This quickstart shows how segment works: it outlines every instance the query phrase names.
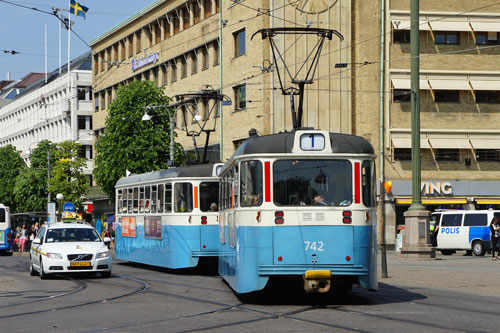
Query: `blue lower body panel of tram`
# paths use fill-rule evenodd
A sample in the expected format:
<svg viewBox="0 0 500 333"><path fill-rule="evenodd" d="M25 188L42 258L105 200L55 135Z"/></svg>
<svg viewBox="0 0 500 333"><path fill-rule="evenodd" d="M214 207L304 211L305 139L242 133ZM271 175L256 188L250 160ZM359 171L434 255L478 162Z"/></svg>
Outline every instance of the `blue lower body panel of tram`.
<svg viewBox="0 0 500 333"><path fill-rule="evenodd" d="M4 230L0 230L0 252L12 253L13 251L13 239L10 228L8 228ZM9 234L11 235L10 240L9 238Z"/></svg>
<svg viewBox="0 0 500 333"><path fill-rule="evenodd" d="M136 237L122 236L120 224L116 230L115 258L117 259L173 269L187 268L197 266L200 257L214 257L219 255L218 246L219 242L218 229L218 225L182 226L162 226L162 239L148 238L145 237L144 228L141 224L136 226Z"/></svg>
<svg viewBox="0 0 500 333"><path fill-rule="evenodd" d="M376 250L376 240L371 226L280 226L276 227L238 227L234 244L223 244L219 258L219 273L237 293L245 293L263 289L271 276L302 276L307 270L330 270L334 289L336 278L351 278L360 283L362 287L369 289L377 289Z"/></svg>

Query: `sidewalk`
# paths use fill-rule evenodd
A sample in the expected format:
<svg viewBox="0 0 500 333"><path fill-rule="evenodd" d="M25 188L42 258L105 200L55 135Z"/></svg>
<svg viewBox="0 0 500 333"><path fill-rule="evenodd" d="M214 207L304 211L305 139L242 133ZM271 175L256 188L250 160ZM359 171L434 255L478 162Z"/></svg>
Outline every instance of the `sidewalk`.
<svg viewBox="0 0 500 333"><path fill-rule="evenodd" d="M491 284L498 280L500 269L500 261L495 261L491 260L491 255L486 255L481 257L469 256L462 256L466 251L460 251L450 256L444 256L436 252L436 260L427 260L405 259L400 258L394 251L387 252L388 270L388 278L381 278L380 253L379 256L379 283L392 284L409 287L421 287L460 290L466 292L470 292L491 295Z"/></svg>

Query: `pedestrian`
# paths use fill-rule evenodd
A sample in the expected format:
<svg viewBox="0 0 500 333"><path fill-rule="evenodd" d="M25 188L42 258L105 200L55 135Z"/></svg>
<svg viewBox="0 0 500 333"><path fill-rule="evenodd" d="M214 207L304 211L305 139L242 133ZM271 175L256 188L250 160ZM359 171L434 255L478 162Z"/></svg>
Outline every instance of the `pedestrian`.
<svg viewBox="0 0 500 333"><path fill-rule="evenodd" d="M31 245L34 239L36 234L35 227L36 226L32 225L29 230L28 235L27 244L27 251L29 252L31 249Z"/></svg>
<svg viewBox="0 0 500 333"><path fill-rule="evenodd" d="M25 224L24 223L21 229L21 234L19 238L20 240L20 252L24 252L25 246L25 244L27 240L28 235L28 231Z"/></svg>
<svg viewBox="0 0 500 333"><path fill-rule="evenodd" d="M498 256L495 256L495 252L497 248L497 244L500 236L500 223L498 217L494 216L490 225L491 238L492 254L492 260L496 260L500 259L500 251L497 251Z"/></svg>
<svg viewBox="0 0 500 333"><path fill-rule="evenodd" d="M16 227L14 242L14 251L18 252L20 248L20 244L21 230L19 226Z"/></svg>

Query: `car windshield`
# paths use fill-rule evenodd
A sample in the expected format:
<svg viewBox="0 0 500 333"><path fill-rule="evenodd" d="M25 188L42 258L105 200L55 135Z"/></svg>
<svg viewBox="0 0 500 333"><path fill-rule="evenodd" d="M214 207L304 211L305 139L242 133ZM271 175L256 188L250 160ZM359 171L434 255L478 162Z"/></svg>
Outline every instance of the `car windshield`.
<svg viewBox="0 0 500 333"><path fill-rule="evenodd" d="M101 241L101 240L98 234L94 229L88 228L60 228L56 229L52 229L48 230L46 237L46 243L63 242L97 242Z"/></svg>

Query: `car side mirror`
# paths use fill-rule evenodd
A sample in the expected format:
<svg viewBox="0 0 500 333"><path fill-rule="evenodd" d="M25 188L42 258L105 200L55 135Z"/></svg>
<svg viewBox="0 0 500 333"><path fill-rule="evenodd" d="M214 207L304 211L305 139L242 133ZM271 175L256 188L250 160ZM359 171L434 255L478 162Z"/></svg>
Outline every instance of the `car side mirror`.
<svg viewBox="0 0 500 333"><path fill-rule="evenodd" d="M111 242L111 238L109 237L104 237L103 242L106 243L110 243Z"/></svg>
<svg viewBox="0 0 500 333"><path fill-rule="evenodd" d="M41 240L39 238L35 238L34 240L33 238L32 244L39 244L37 245L41 244Z"/></svg>

